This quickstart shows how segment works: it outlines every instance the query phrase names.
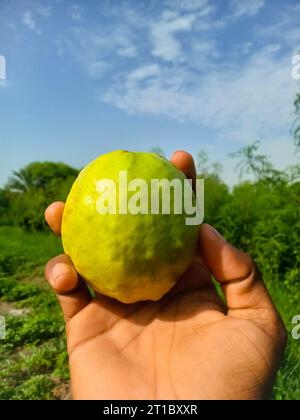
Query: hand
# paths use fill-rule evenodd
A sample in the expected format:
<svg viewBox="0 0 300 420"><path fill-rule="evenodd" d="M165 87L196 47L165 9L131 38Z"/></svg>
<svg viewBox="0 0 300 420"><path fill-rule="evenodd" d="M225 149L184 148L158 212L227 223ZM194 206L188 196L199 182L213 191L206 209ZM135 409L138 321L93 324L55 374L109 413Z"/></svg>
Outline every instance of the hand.
<svg viewBox="0 0 300 420"><path fill-rule="evenodd" d="M191 266L171 291L158 302L145 302L127 305L99 294L92 298L85 283L81 281L67 255L61 255L48 262L46 269L46 277L56 292L65 318L72 388L74 399L263 399L269 396L286 345L286 331L266 289L259 272L249 256L236 249L209 225L203 225L200 230L199 251ZM184 152L175 152L171 161L189 177L195 179L196 173L194 163L190 155ZM56 234L60 234L64 203L54 203L46 211L46 220ZM219 297L211 280L211 275L220 283L226 299L226 305Z"/></svg>

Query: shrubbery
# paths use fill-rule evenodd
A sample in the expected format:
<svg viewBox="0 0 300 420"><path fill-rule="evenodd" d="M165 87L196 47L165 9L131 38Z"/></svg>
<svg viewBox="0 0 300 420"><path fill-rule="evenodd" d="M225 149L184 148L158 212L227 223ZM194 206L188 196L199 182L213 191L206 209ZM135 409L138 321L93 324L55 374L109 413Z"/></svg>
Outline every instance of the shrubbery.
<svg viewBox="0 0 300 420"><path fill-rule="evenodd" d="M16 225L33 230L40 230L45 228L45 224L43 215L45 209L52 201L65 200L72 185L78 174L78 170L70 167L62 163L42 162L35 162L28 165L19 171L14 173L14 175L7 184L4 189L0 190L0 225Z"/></svg>

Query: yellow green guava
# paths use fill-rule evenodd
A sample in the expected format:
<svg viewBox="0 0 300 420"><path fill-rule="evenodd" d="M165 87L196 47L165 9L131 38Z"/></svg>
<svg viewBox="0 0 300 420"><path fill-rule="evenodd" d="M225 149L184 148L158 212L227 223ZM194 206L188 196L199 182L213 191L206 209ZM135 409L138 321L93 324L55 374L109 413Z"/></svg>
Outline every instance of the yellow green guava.
<svg viewBox="0 0 300 420"><path fill-rule="evenodd" d="M167 160L154 153L141 153L122 151L115 151L101 156L89 164L81 171L70 192L65 207L62 226L62 237L65 253L70 256L76 269L86 282L96 291L125 303L131 303L144 300L158 300L172 288L178 279L189 266L195 253L199 226L186 225L186 213L174 214L174 193L171 188L170 214L162 214L161 208L158 214L151 214L151 179L180 180L181 184L186 176ZM127 210L127 214L119 214L118 199L124 204L125 196L118 193L120 171L126 171L128 183L137 178L144 179L148 187L149 214L132 214ZM113 198L117 199L117 214L104 214L100 209ZM99 189L99 182L105 178L116 181L116 190L109 186L105 192L107 201L103 199L104 190ZM134 191L128 192L127 204L131 198L137 207L140 203L134 196L139 192L142 197L145 192L138 188ZM98 207L101 199L102 206Z"/></svg>

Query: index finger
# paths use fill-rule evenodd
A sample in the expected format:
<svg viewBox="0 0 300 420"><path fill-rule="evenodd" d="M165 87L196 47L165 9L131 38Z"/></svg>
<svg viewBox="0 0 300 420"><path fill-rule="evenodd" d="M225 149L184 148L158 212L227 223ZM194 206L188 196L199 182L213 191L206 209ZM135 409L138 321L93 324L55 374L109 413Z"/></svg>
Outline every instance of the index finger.
<svg viewBox="0 0 300 420"><path fill-rule="evenodd" d="M187 152L179 150L174 153L171 158L171 162L174 165L186 175L187 179L191 179L192 183L193 189L195 188L196 178L196 170L194 160L192 156Z"/></svg>
<svg viewBox="0 0 300 420"><path fill-rule="evenodd" d="M45 218L47 223L52 230L57 236L61 236L61 231L62 219L65 205L64 202L54 202L46 209L45 214Z"/></svg>

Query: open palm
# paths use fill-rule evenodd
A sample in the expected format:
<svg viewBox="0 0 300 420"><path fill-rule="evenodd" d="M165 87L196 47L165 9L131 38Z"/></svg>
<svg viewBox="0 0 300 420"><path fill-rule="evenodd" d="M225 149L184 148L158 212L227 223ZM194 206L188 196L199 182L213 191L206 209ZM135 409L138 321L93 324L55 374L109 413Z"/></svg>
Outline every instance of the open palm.
<svg viewBox="0 0 300 420"><path fill-rule="evenodd" d="M175 287L159 302L144 302L127 305L98 294L92 298L84 282L80 280L69 258L65 255L58 256L49 262L46 268L46 276L56 291L65 316L73 396L77 399L259 399L267 397L272 387L285 345L286 337L285 329L256 268L250 257L231 246L210 225L203 225L200 231L199 244L199 254ZM177 152L172 159L173 163L191 179L195 176L194 164L190 156L184 152ZM60 233L63 203L55 203L46 210L46 219L56 234ZM212 275L221 284L226 301L226 305L219 296L211 280Z"/></svg>

